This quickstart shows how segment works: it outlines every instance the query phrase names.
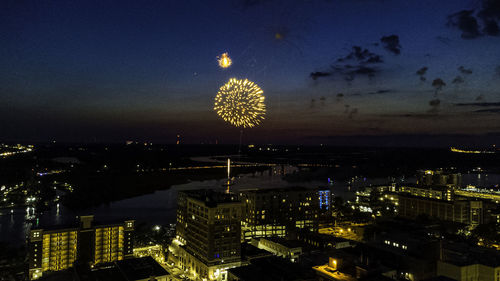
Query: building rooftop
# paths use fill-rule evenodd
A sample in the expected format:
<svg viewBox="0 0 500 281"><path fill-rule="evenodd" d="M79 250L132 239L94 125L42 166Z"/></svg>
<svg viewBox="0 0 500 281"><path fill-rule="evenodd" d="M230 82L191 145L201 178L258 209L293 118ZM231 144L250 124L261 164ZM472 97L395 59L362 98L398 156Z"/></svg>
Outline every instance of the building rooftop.
<svg viewBox="0 0 500 281"><path fill-rule="evenodd" d="M56 231L66 230L70 231L71 230L77 230L82 228L82 222L80 217L75 219L73 222L67 222L63 224L53 225L55 224L49 224L42 221L38 226L32 228L32 230ZM125 218L122 220L116 220L116 219L104 221L98 220L100 221L91 220L91 228L109 226L113 226L122 225L129 219Z"/></svg>
<svg viewBox="0 0 500 281"><path fill-rule="evenodd" d="M273 254L266 251L262 249L260 249L254 246L249 243L243 243L241 246L241 255L245 258L249 260L257 258L268 257L273 256Z"/></svg>
<svg viewBox="0 0 500 281"><path fill-rule="evenodd" d="M303 244L301 241L295 240L288 240L283 238L273 237L269 237L265 238L261 238L284 246L288 248L298 248L303 246Z"/></svg>
<svg viewBox="0 0 500 281"><path fill-rule="evenodd" d="M316 240L314 241L331 242L335 243L342 242L352 242L352 240L350 240L340 237L334 236L327 234L314 232L308 231L301 231L297 234L301 237L306 237L312 239Z"/></svg>
<svg viewBox="0 0 500 281"><path fill-rule="evenodd" d="M232 268L227 271L233 275L237 276L239 281L268 281L285 280L289 281L308 280L316 280L315 272L310 267L304 267L281 258L275 257L271 257L267 258L264 258L252 260L250 265L242 267Z"/></svg>
<svg viewBox="0 0 500 281"><path fill-rule="evenodd" d="M480 264L492 267L500 267L500 254L497 250L481 247L476 246L472 246L462 243L445 242L443 245L443 254L442 261L448 263L453 264L457 266L463 266L476 264Z"/></svg>
<svg viewBox="0 0 500 281"><path fill-rule="evenodd" d="M167 271L151 257L147 255L147 257L128 259L121 260L116 262L117 266L121 272L126 278L126 280L142 280L154 276L156 277L170 275Z"/></svg>
<svg viewBox="0 0 500 281"><path fill-rule="evenodd" d="M132 258L110 263L102 264L95 268L90 269L88 265L82 264L77 265L75 269L75 273L78 277L78 280L85 281L90 281L111 280L116 281L139 280L146 280L153 276L157 277L169 275L169 273L151 257L136 258Z"/></svg>
<svg viewBox="0 0 500 281"><path fill-rule="evenodd" d="M411 184L407 184L401 185L401 187L405 187L422 189L433 190L442 191L446 191L450 189L451 188L447 186L437 185L428 185L424 186L410 183Z"/></svg>
<svg viewBox="0 0 500 281"><path fill-rule="evenodd" d="M201 189L199 190L190 190L182 191L187 197L192 198L199 201L204 202L207 207L215 207L219 204L236 203L240 203L239 198L236 194L226 193L221 192L208 189Z"/></svg>

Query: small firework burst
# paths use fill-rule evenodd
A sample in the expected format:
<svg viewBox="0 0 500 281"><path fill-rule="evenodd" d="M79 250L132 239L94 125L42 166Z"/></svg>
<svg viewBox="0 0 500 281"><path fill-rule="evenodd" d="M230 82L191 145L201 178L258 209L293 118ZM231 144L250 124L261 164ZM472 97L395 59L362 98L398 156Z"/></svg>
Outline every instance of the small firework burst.
<svg viewBox="0 0 500 281"><path fill-rule="evenodd" d="M223 68L227 68L232 65L232 61L227 52L225 53L224 53L219 57L218 58L218 62L220 67Z"/></svg>

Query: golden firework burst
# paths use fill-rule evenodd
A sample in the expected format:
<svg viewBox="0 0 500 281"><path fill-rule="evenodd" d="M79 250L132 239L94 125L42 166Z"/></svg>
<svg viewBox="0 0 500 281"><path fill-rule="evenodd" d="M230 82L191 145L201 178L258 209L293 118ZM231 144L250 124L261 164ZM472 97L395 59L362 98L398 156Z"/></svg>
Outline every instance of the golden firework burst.
<svg viewBox="0 0 500 281"><path fill-rule="evenodd" d="M231 78L227 83L220 88L215 98L214 110L223 120L237 127L241 127L245 128L250 127L254 127L260 124L264 117L266 110L264 99L263 90L256 84L246 79L242 80L241 79Z"/></svg>
<svg viewBox="0 0 500 281"><path fill-rule="evenodd" d="M224 53L219 57L218 58L218 62L220 67L223 68L227 68L232 65L232 61L227 52L225 53Z"/></svg>

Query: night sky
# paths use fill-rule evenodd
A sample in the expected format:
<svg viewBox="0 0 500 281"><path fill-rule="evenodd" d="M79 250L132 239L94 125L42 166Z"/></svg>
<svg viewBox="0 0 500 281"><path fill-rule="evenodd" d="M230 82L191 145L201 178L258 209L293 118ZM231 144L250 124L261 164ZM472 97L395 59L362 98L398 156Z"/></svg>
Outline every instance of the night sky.
<svg viewBox="0 0 500 281"><path fill-rule="evenodd" d="M467 145L500 143L500 1L478 1L325 0L169 1L43 1L3 0L0 6L0 141L26 141L121 142L132 139L174 144L176 134L181 134L185 143L236 143L241 130L224 122L213 111L213 101L218 89L232 77L251 79L265 91L267 110L266 120L257 128L244 130L244 143L407 145ZM227 51L234 64L226 70L218 67L217 56Z"/></svg>

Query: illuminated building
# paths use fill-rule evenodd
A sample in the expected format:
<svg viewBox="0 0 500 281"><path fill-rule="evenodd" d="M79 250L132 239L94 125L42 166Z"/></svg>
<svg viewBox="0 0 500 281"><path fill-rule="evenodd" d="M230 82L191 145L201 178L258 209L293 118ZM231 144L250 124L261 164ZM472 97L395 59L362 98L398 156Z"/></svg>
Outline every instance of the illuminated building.
<svg viewBox="0 0 500 281"><path fill-rule="evenodd" d="M288 259L293 262L296 262L302 254L302 244L295 240L288 240L281 238L260 238L258 242L258 248L265 250L274 254L274 255L282 257Z"/></svg>
<svg viewBox="0 0 500 281"><path fill-rule="evenodd" d="M399 194L398 214L404 217L415 218L420 215L424 214L437 219L475 225L483 223L483 202L479 201L462 199L456 199L452 201L444 200L409 195Z"/></svg>
<svg viewBox="0 0 500 281"><path fill-rule="evenodd" d="M417 181L417 186L404 186L400 187L398 197L398 214L404 217L416 218L419 215L424 214L437 219L456 222L473 225L481 224L488 220L484 215L487 208L484 201L478 200L472 196L461 196L467 193L459 189L461 184L461 175L458 173L453 173L441 170L422 170L418 172Z"/></svg>
<svg viewBox="0 0 500 281"><path fill-rule="evenodd" d="M321 265L313 267L318 277L317 280L324 281L330 280L335 281L339 280L352 281L359 280L352 276L343 272L342 271L342 259L338 258L329 257L328 264Z"/></svg>
<svg viewBox="0 0 500 281"><path fill-rule="evenodd" d="M495 151L483 150L471 150L461 149L453 147L450 147L450 151L453 152L458 153L475 154L491 154L495 153Z"/></svg>
<svg viewBox="0 0 500 281"><path fill-rule="evenodd" d="M162 245L156 244L155 245L147 246L143 247L135 248L133 250L134 257L145 257L150 256L155 259L158 263L161 263L165 262L165 253L164 249Z"/></svg>
<svg viewBox="0 0 500 281"><path fill-rule="evenodd" d="M187 225L187 194L184 192L178 192L177 201L177 208L176 212L177 212L176 218L177 216L176 231L176 239L185 245L186 241L186 230L188 226Z"/></svg>
<svg viewBox="0 0 500 281"><path fill-rule="evenodd" d="M251 238L272 237L286 237L288 234L296 229L305 229L315 231L318 229L318 217L320 205L320 197L317 189L309 189L298 187L290 188L245 190L240 193L244 207L244 217L242 223L242 240L250 240ZM326 204L324 200L322 202Z"/></svg>
<svg viewBox="0 0 500 281"><path fill-rule="evenodd" d="M331 205L331 191L327 189L325 190L319 190L318 192L319 204L319 208L322 210L329 210Z"/></svg>
<svg viewBox="0 0 500 281"><path fill-rule="evenodd" d="M15 145L11 145L3 144L4 143L0 144L0 158L6 158L15 155L23 153L28 153L33 151L34 150L34 146L33 145L29 145L25 146L20 144Z"/></svg>
<svg viewBox="0 0 500 281"><path fill-rule="evenodd" d="M29 272L31 280L37 279L42 276L43 272L50 271L59 271L71 267L76 259L77 253L77 246L78 242L77 237L77 229L67 228L69 229L47 230L32 230L30 234L30 243Z"/></svg>
<svg viewBox="0 0 500 281"><path fill-rule="evenodd" d="M461 173L455 173L447 171L440 169L437 170L419 170L417 176L417 185L424 186L442 186L459 187L461 184Z"/></svg>
<svg viewBox="0 0 500 281"><path fill-rule="evenodd" d="M133 248L132 239L132 235L134 228L134 221L130 220L123 223L104 225L93 225L93 216L81 216L80 226L76 226L50 229L32 229L30 233L29 244L29 275L31 280L41 277L44 272L51 271L59 271L72 267L75 261L86 263L95 264L120 260L127 256L131 256Z"/></svg>
<svg viewBox="0 0 500 281"><path fill-rule="evenodd" d="M333 236L329 234L320 233L307 231L302 231L297 233L297 240L301 241L315 248L320 249L326 249L330 248L337 249L352 247L353 246L352 241L344 238Z"/></svg>
<svg viewBox="0 0 500 281"><path fill-rule="evenodd" d="M205 190L179 191L177 231L177 240L173 244L173 253L176 257L178 265L192 275L211 280L227 280L227 269L241 265L241 229L242 205L237 195Z"/></svg>
<svg viewBox="0 0 500 281"><path fill-rule="evenodd" d="M402 186L398 189L400 193L405 193L414 196L422 197L441 200L452 201L454 198L455 191L451 187L441 186L424 187L416 186Z"/></svg>

